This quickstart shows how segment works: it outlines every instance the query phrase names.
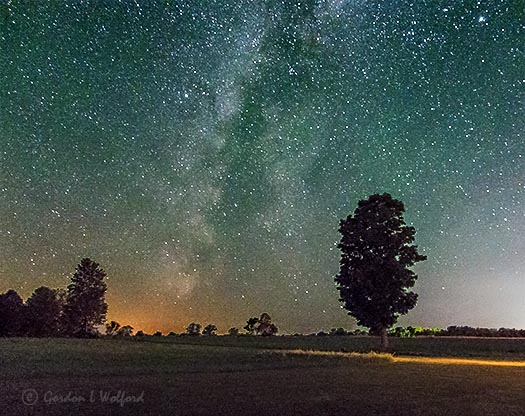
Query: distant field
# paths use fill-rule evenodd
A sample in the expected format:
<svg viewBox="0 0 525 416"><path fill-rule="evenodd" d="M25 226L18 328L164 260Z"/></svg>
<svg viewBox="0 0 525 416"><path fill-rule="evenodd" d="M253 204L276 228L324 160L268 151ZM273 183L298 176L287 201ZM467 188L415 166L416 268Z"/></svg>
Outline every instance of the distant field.
<svg viewBox="0 0 525 416"><path fill-rule="evenodd" d="M365 356L352 357L348 354L304 353L309 350L366 352L377 345L377 339L365 337L212 337L206 338L174 337L152 338L141 340L99 339L95 340L43 339L0 339L0 414L21 415L252 415L513 415L525 415L525 367L503 367L481 364L437 364L435 360L418 361L418 356L439 357L475 358L510 361L525 366L525 340L440 338L392 339L395 353L417 361L398 362L387 356ZM112 394L115 399L135 398L138 403L108 403ZM114 396L120 389L125 395Z"/></svg>

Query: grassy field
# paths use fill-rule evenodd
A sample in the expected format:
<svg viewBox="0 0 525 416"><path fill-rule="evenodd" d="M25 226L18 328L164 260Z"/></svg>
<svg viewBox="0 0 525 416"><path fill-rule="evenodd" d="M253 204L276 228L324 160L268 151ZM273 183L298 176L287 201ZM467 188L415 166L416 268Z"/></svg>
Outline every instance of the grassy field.
<svg viewBox="0 0 525 416"><path fill-rule="evenodd" d="M199 337L176 336L174 337L147 337L148 342L159 342L185 344L264 349L295 349L356 352L367 352L378 349L380 340L376 337L362 336L286 336L264 337L243 336ZM525 339L515 338L485 338L447 337L418 337L416 338L389 338L392 350L395 354L403 355L475 358L497 358L509 360L525 360Z"/></svg>
<svg viewBox="0 0 525 416"><path fill-rule="evenodd" d="M277 337L273 338L247 337L149 337L142 340L95 339L91 340L45 339L0 339L0 414L15 415L276 415L525 415L525 361L525 339L469 339L449 338L393 339L394 356L378 355L353 355L342 351L366 352L378 345L376 339L365 337ZM489 359L497 362L442 360L436 357ZM514 362L516 367L493 365L503 362Z"/></svg>

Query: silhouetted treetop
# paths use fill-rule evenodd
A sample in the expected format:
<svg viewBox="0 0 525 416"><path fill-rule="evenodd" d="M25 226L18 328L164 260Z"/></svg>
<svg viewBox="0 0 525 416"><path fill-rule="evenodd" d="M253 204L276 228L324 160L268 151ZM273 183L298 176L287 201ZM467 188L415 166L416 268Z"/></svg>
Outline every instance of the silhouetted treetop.
<svg viewBox="0 0 525 416"><path fill-rule="evenodd" d="M66 328L69 335L82 337L87 336L91 336L97 332L95 327L104 323L106 318L107 306L105 299L105 294L107 287L105 282L106 274L99 264L87 258L83 258L77 267L76 271L72 277L72 283L68 286L67 291L65 308Z"/></svg>

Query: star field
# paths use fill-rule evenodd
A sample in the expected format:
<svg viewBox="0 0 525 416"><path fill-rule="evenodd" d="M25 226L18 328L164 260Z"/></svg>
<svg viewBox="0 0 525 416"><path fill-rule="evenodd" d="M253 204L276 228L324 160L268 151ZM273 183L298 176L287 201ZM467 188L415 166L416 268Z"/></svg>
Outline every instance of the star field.
<svg viewBox="0 0 525 416"><path fill-rule="evenodd" d="M357 0L281 1L73 1L42 3L11 0L0 4L0 291L13 287L26 298L37 286L64 287L81 257L90 256L108 271L108 317L144 330L178 330L192 321L216 323L221 333L266 310L284 333L354 325L340 307L333 279L338 269L338 222L370 194L388 192L405 203L407 222L417 228L416 242L429 260L417 266L419 304L401 323L435 326L453 325L525 327L525 281L524 40L525 11L520 1L429 1L374 2Z"/></svg>

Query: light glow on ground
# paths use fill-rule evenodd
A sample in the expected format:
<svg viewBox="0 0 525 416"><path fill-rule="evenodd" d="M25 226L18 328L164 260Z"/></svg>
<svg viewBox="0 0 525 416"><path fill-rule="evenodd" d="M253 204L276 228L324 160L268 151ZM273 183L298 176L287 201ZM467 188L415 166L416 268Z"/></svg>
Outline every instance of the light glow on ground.
<svg viewBox="0 0 525 416"><path fill-rule="evenodd" d="M409 362L425 364L457 365L468 365L491 366L516 367L525 367L525 361L511 361L497 360L475 359L456 358L436 357L418 357L398 356L400 357L393 356L393 362Z"/></svg>

